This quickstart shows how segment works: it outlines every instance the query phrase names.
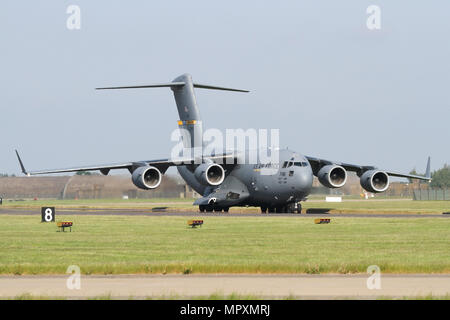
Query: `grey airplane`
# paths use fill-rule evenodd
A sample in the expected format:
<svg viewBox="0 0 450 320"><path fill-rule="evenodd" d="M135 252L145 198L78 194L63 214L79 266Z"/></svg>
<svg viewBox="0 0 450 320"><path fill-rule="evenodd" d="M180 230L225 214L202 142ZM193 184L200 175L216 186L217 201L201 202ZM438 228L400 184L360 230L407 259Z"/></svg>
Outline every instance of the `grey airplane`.
<svg viewBox="0 0 450 320"><path fill-rule="evenodd" d="M224 152L206 155L201 151L180 159L166 159L135 161L103 165L83 166L53 170L27 171L17 151L16 153L22 172L29 176L34 175L97 170L106 175L113 169L126 169L130 172L132 181L138 188L148 190L157 188L160 184L163 175L169 167L175 166L186 183L202 196L194 202L201 212L221 211L228 212L229 208L235 206L251 206L260 207L263 213L301 213L301 202L306 200L312 189L313 176L317 177L321 184L329 188L339 188L345 186L348 171L355 172L360 179L361 186L368 192L379 193L388 190L391 177L398 177L430 181L430 157L428 161L425 176L405 174L379 169L373 166L366 166L332 161L304 155L287 149L279 150L278 163L261 163L258 157L257 163L242 163L239 152ZM178 122L179 128L188 133L183 138L183 147L189 150L204 150L202 123L194 92L194 88L244 92L250 91L194 83L190 74L183 74L169 83L135 86L97 88L97 90L169 87L173 91L180 120ZM261 170L269 166L274 170L262 174Z"/></svg>

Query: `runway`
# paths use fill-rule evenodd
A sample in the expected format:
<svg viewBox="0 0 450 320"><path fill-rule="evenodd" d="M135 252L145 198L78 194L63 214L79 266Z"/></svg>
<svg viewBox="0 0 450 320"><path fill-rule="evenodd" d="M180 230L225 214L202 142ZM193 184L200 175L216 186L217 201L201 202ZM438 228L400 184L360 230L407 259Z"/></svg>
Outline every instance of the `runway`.
<svg viewBox="0 0 450 320"><path fill-rule="evenodd" d="M75 215L112 215L135 216L181 216L185 217L200 216L223 217L248 217L261 218L272 217L295 218L312 218L335 217L370 218L450 218L450 214L419 214L397 213L320 213L320 210L315 213L289 214L271 214L249 213L200 213L194 209L191 211L174 211L157 208L152 210L146 209L135 209L119 208L115 209L71 208L64 208L62 209L56 208L56 215L66 215L70 216ZM0 215L41 215L40 208L7 208L4 207L0 209Z"/></svg>
<svg viewBox="0 0 450 320"><path fill-rule="evenodd" d="M369 289L367 285L368 275L147 275L95 276L80 276L79 289L67 287L69 276L0 276L0 298L15 297L26 294L41 297L61 297L72 298L101 297L142 299L151 297L156 298L195 298L204 297L216 294L226 295L236 294L248 296L252 295L263 298L276 299L290 298L305 299L342 299L347 298L374 299L378 297L415 297L431 295L436 296L445 296L450 294L450 275L380 275L379 289L375 288Z"/></svg>

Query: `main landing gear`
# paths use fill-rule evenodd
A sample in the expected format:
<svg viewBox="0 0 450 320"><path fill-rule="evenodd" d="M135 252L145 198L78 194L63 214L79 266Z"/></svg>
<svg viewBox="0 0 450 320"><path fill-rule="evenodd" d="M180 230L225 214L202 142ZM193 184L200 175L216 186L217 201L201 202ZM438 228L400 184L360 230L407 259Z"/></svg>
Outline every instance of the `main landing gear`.
<svg viewBox="0 0 450 320"><path fill-rule="evenodd" d="M273 206L271 207L261 206L261 213L296 213L301 214L302 206L301 208L301 203L297 202L299 203L290 203L284 206Z"/></svg>

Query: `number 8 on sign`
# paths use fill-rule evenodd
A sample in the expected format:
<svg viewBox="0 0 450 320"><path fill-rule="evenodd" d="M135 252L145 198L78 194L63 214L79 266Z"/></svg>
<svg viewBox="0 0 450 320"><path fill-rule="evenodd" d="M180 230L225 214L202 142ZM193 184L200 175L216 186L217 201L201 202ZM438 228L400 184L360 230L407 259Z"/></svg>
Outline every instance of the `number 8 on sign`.
<svg viewBox="0 0 450 320"><path fill-rule="evenodd" d="M53 207L42 207L41 210L41 222L54 222L55 220L55 208Z"/></svg>

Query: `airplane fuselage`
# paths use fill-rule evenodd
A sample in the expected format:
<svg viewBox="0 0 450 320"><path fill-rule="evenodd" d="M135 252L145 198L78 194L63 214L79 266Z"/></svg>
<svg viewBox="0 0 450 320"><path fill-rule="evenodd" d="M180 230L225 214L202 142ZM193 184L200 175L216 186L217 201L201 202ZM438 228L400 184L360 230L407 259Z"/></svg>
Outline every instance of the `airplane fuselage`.
<svg viewBox="0 0 450 320"><path fill-rule="evenodd" d="M302 155L296 152L285 149L279 151L279 160L277 163L263 164L259 163L253 164L235 164L227 173L225 180L221 186L214 188L199 183L194 174L187 166L179 166L178 171L188 185L201 195L206 195L210 194L215 190L218 196L216 204L222 207L235 206L257 206L270 208L284 206L288 204L297 202L305 199L311 191L313 179L313 172L307 159ZM228 191L220 198L220 189Z"/></svg>

